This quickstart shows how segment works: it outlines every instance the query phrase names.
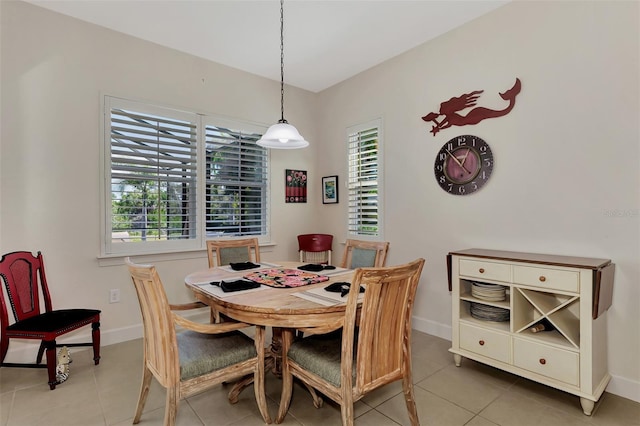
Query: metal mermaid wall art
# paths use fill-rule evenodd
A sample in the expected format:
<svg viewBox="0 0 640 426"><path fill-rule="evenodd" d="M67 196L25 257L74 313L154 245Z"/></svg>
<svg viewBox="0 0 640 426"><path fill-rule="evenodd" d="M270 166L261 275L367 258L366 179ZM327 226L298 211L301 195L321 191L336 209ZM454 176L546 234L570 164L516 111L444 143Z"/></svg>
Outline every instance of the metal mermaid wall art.
<svg viewBox="0 0 640 426"><path fill-rule="evenodd" d="M430 132L435 136L439 131L452 126L474 125L485 119L503 116L509 113L514 108L516 96L521 92L521 82L517 77L515 83L511 89L499 94L501 98L510 103L502 110L495 110L483 107L476 107L475 108L478 99L485 90L474 91L457 97L453 97L447 101L441 103L440 108L438 112L431 112L421 118L426 122L433 122L434 124ZM475 107L471 110L465 115L458 113L467 108ZM439 122L438 118L442 116L443 117Z"/></svg>

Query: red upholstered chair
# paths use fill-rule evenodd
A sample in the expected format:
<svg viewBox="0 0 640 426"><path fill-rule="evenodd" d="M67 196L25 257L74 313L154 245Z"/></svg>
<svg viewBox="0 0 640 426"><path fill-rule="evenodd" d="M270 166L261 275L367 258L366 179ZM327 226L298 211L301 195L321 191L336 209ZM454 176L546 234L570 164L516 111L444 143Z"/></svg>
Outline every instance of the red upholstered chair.
<svg viewBox="0 0 640 426"><path fill-rule="evenodd" d="M303 234L297 236L299 245L300 262L304 262L322 264L331 264L331 259L333 235L327 234Z"/></svg>
<svg viewBox="0 0 640 426"><path fill-rule="evenodd" d="M42 255L39 251L35 258L30 251L18 251L4 255L0 260L0 277L5 289L14 322L10 324L7 302L4 297L0 297L0 367L9 367L48 368L48 383L52 391L57 386L56 371L56 345L56 338L84 326L92 325L92 343L65 343L64 346L93 346L94 363L99 365L100 353L100 311L92 309L75 309L53 310L46 279ZM9 348L9 341L13 339L33 339L41 341L35 363L3 363ZM40 363L46 349L46 366ZM41 310L41 296L44 303L44 311Z"/></svg>

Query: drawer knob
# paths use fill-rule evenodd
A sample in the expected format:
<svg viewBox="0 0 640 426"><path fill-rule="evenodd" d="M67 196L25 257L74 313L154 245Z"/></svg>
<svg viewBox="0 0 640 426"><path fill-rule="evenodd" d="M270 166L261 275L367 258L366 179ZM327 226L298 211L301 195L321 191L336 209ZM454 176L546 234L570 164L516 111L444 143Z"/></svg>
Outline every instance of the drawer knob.
<svg viewBox="0 0 640 426"><path fill-rule="evenodd" d="M479 343L479 345L484 346L485 342L484 340L480 340Z"/></svg>
<svg viewBox="0 0 640 426"><path fill-rule="evenodd" d="M542 359L539 359L539 363L543 365L544 365L546 364L546 360L544 358L540 358Z"/></svg>
<svg viewBox="0 0 640 426"><path fill-rule="evenodd" d="M479 274L480 272L481 274L485 272L484 268L480 268L479 270Z"/></svg>
<svg viewBox="0 0 640 426"><path fill-rule="evenodd" d="M540 276L539 279L540 282L544 282L546 281L546 277L544 276Z"/></svg>

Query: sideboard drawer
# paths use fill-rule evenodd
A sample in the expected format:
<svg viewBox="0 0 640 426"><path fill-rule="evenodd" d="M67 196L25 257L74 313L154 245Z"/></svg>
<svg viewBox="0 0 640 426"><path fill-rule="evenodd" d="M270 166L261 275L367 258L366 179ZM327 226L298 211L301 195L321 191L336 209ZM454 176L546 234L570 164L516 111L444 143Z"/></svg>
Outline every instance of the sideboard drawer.
<svg viewBox="0 0 640 426"><path fill-rule="evenodd" d="M460 326L460 348L506 363L510 363L510 338L508 335L461 323Z"/></svg>
<svg viewBox="0 0 640 426"><path fill-rule="evenodd" d="M576 271L572 271L544 268L524 266L514 266L513 271L513 279L514 283L531 286L541 287L550 290L556 290L574 292L579 292L579 273Z"/></svg>
<svg viewBox="0 0 640 426"><path fill-rule="evenodd" d="M490 280L494 280L508 282L510 281L511 268L510 265L485 261L481 261L464 259L460 259L459 264L459 271L460 275L464 276Z"/></svg>
<svg viewBox="0 0 640 426"><path fill-rule="evenodd" d="M575 386L579 386L579 355L578 353L551 347L545 345L522 339L514 338L513 344L514 348L513 354L515 366Z"/></svg>

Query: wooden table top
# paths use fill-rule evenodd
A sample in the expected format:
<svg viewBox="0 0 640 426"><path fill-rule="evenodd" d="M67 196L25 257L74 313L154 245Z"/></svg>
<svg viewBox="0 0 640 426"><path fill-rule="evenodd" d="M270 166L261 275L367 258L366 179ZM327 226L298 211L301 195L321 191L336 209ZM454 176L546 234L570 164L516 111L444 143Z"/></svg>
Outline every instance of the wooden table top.
<svg viewBox="0 0 640 426"><path fill-rule="evenodd" d="M323 288L334 282L351 282L353 275L353 270L337 271L325 271L330 280L324 282L293 288L275 288L263 286L257 291L229 294L219 297L203 290L199 284L226 279L238 278L255 270L241 271L232 271L227 268L216 267L192 273L185 278L185 285L193 291L197 299L213 307L218 311L236 320L259 325L296 328L320 326L339 317L344 315L345 303L327 306L294 296L295 293L317 288ZM265 268L271 268L294 269L304 264L300 262L279 262L276 264L268 264ZM317 274L322 275L322 271Z"/></svg>

